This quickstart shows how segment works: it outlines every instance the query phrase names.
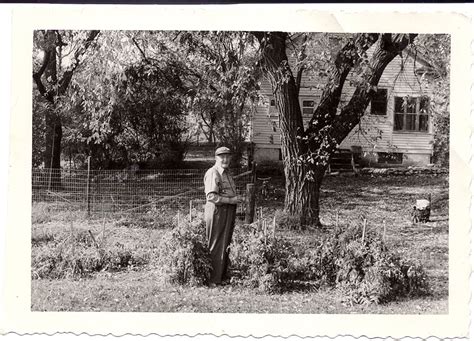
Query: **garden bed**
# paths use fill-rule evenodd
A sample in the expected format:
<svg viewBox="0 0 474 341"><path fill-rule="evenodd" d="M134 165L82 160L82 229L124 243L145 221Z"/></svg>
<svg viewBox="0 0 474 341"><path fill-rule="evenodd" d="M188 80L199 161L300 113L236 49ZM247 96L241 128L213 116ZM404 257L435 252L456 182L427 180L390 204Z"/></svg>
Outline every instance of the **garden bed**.
<svg viewBox="0 0 474 341"><path fill-rule="evenodd" d="M337 225L342 226L354 220L366 219L368 228L374 229L386 227L385 239L388 247L402 256L419 260L426 272L431 290L430 296L414 298L402 298L385 304L365 306L347 304L339 290L302 284L303 290L294 290L276 294L265 294L255 288L236 284L210 289L205 286L194 287L170 284L164 281L157 260L160 242L169 229L167 223L172 219L158 212L156 220L162 219L162 223L152 223L153 218L110 220L87 220L80 216L53 215L40 219L33 219L32 270L37 269L35 262L42 257L53 254L61 240L66 240L72 224L78 238L74 251L76 255L93 258L99 254L93 240L88 237L90 230L97 243L101 243L104 233L109 254L98 267L83 271L74 271L73 263L63 267L64 274L51 276L32 273L32 310L51 311L153 311L210 312L337 313L363 312L372 313L447 313L448 305L448 221L447 188L444 176L428 176L413 175L401 177L328 177L323 184L321 203L321 220L330 233ZM276 235L287 240L298 250L313 249L321 235L321 231L310 229L304 231L277 229ZM432 193L435 202L430 222L422 224L411 224L409 213L415 199ZM277 200L260 200L257 206L263 206L263 214L269 218L282 204L281 198ZM279 189L282 185L282 179L274 178L271 184ZM127 261L121 261L120 254L127 255ZM70 245L64 252L72 252Z"/></svg>

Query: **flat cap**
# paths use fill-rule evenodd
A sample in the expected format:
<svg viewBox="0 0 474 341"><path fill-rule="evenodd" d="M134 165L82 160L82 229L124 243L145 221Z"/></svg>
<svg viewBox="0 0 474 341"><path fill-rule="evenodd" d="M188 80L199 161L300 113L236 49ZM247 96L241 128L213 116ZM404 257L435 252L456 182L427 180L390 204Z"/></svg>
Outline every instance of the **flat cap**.
<svg viewBox="0 0 474 341"><path fill-rule="evenodd" d="M217 155L226 154L231 154L231 150L229 148L225 147L218 147L220 148L216 149L215 153L216 157Z"/></svg>

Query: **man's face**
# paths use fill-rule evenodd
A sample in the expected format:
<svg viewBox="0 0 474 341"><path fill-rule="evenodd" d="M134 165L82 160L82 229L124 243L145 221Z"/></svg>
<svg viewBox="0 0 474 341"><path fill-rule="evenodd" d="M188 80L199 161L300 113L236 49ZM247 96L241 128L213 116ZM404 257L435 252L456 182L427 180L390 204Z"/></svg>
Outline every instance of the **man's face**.
<svg viewBox="0 0 474 341"><path fill-rule="evenodd" d="M216 156L216 161L221 167L225 169L229 167L231 158L231 155L229 154L221 154Z"/></svg>

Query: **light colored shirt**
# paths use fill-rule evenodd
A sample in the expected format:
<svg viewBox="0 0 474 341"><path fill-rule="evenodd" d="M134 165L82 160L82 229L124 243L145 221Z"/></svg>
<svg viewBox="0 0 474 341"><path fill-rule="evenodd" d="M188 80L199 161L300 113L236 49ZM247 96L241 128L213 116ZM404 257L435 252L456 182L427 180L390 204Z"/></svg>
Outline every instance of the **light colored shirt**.
<svg viewBox="0 0 474 341"><path fill-rule="evenodd" d="M229 173L229 171L216 164L206 172L204 178L205 192L206 196L206 200L212 202L217 205L222 204L228 204L232 203L230 198L232 198L237 195L234 182L232 177Z"/></svg>

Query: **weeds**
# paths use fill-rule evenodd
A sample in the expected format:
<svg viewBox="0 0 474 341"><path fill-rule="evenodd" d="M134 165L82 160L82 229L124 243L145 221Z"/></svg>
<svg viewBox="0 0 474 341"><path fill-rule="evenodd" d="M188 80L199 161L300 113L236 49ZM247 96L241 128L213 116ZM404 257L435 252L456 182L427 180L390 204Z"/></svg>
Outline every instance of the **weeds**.
<svg viewBox="0 0 474 341"><path fill-rule="evenodd" d="M323 260L330 272L325 272L326 284L334 286L343 293L343 301L349 304L361 304L382 303L394 300L400 297L411 296L420 296L429 293L429 289L426 274L422 266L414 261L402 258L389 249L383 241L381 235L374 229L365 230L360 224L347 227L336 229L329 237L322 241L322 254L314 261L317 263Z"/></svg>
<svg viewBox="0 0 474 341"><path fill-rule="evenodd" d="M336 288L343 295L343 301L349 304L361 304L382 303L394 300L399 297L418 296L429 293L427 277L422 266L412 261L403 259L389 250L376 230L365 230L359 226L351 226L337 229L319 240L315 247L298 254L290 242L284 238L271 236L256 225L238 227L231 250L231 262L238 272L238 280L241 284L255 288L266 293L280 293L294 289L300 282L312 282L314 289L323 286Z"/></svg>
<svg viewBox="0 0 474 341"><path fill-rule="evenodd" d="M294 230L298 230L302 229L301 225L300 220L297 216L291 215L286 212L283 210L276 210L274 215L275 217L275 221L276 225L279 229Z"/></svg>
<svg viewBox="0 0 474 341"><path fill-rule="evenodd" d="M328 229L296 231L278 225L275 243L271 227L266 234L266 244L262 228L255 225L236 226L231 252L232 288L224 287L211 290L201 287L178 287L159 282L163 277L160 269L164 268L159 258L162 253L163 236L176 226L178 218L164 209L122 218L127 224L117 223L113 215L107 221L108 227L103 240L100 222L84 221L84 212L68 212L71 208L64 204L62 215L57 205L48 204L52 221L34 225L32 231L32 278L56 278L65 280L32 280L32 310L96 310L187 311L187 306L201 312L346 313L350 312L395 314L446 313L448 309L448 199L446 185L438 178L422 176L374 178L361 176L357 178L329 177L324 183L321 205L321 216ZM415 196L433 191L434 220L430 223L412 226L407 213ZM362 241L363 226L350 221L357 216L362 212L366 212L371 221ZM264 214L273 218L274 202L267 201L262 205ZM99 247L104 249L102 258L88 232L89 227ZM258 292L282 292L282 296L259 295ZM201 259L198 253L186 248L193 258ZM202 225L195 231L203 238L205 233ZM75 226L73 239L69 225L71 219ZM433 297L418 298L431 290ZM385 238L383 231L382 220L387 220ZM271 256L276 254L283 254L278 262ZM182 214L179 218L181 225L188 216ZM184 259L184 255L175 254L175 259ZM77 300L77 296L86 297L87 301ZM173 249L183 250L182 246L174 245ZM428 273L428 278L418 260L422 263ZM86 276L88 281L75 281ZM334 221L335 207L339 213ZM192 215L202 219L194 210ZM136 268L140 271L122 271ZM384 304L394 300L395 304ZM382 237L376 231L377 227Z"/></svg>
<svg viewBox="0 0 474 341"><path fill-rule="evenodd" d="M287 285L292 285L288 278L291 276L290 259L294 252L292 245L286 240L270 235L265 229L259 228L257 224L240 226L236 228L230 253L231 265L238 270L238 278L243 285L258 289L262 292L269 293L280 293L284 291Z"/></svg>
<svg viewBox="0 0 474 341"><path fill-rule="evenodd" d="M45 228L36 228L32 230L31 238L32 246L37 246L54 241L55 237L53 232L49 229Z"/></svg>
<svg viewBox="0 0 474 341"><path fill-rule="evenodd" d="M32 243L34 247L32 250L32 278L41 278L57 279L66 278L75 278L88 276L95 272L102 271L118 271L133 266L142 266L148 262L147 258L135 256L131 250L127 248L121 243L116 243L112 245L106 245L104 233L98 243L90 230L82 229L74 229L71 222L71 229L60 231L54 234L50 230L48 233L42 232L32 234Z"/></svg>
<svg viewBox="0 0 474 341"><path fill-rule="evenodd" d="M149 210L142 214L138 215L134 214L133 216L125 216L116 221L115 225L133 228L165 229L170 229L170 223L176 214L170 213L170 209L163 208L151 207Z"/></svg>
<svg viewBox="0 0 474 341"><path fill-rule="evenodd" d="M42 224L50 222L51 220L50 204L43 202L34 202L32 205L32 224Z"/></svg>
<svg viewBox="0 0 474 341"><path fill-rule="evenodd" d="M159 247L158 267L160 268L168 282L177 284L195 286L204 285L208 283L211 269L211 263L210 256L205 237L205 225L201 215L190 221L184 217L181 219L176 215L175 222L175 227L164 235Z"/></svg>

